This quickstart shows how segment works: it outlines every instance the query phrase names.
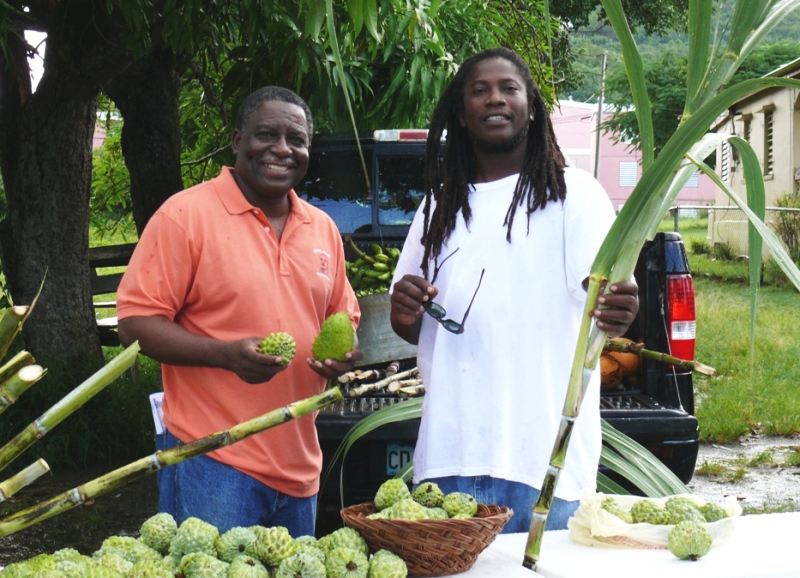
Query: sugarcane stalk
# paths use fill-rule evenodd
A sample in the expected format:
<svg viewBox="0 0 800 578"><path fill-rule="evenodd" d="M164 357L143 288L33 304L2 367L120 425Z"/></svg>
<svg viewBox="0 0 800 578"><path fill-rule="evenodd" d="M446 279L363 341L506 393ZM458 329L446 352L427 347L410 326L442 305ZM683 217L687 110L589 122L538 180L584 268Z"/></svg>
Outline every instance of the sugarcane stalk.
<svg viewBox="0 0 800 578"><path fill-rule="evenodd" d="M50 471L48 464L43 459L39 459L21 471L1 483L0 484L0 502L4 501L16 493L22 488L27 486L44 474Z"/></svg>
<svg viewBox="0 0 800 578"><path fill-rule="evenodd" d="M248 437L297 418L304 416L343 399L342 391L335 387L315 396L295 402L234 426L228 429L188 443L155 453L124 466L36 505L16 513L0 521L0 536L5 536L52 517L95 498L129 482L166 467L232 444Z"/></svg>
<svg viewBox="0 0 800 578"><path fill-rule="evenodd" d="M709 376L716 376L716 371L714 368L693 360L684 360L667 354L646 349L643 343L630 343L613 339L609 339L604 346L604 351L610 351L635 354L643 358L675 366L683 369L700 373Z"/></svg>
<svg viewBox="0 0 800 578"><path fill-rule="evenodd" d="M387 388L392 382L399 381L418 374L418 369L415 367L412 369L394 374L379 381L373 383L365 384L355 387L344 393L345 397L358 397L365 394L381 390Z"/></svg>
<svg viewBox="0 0 800 578"><path fill-rule="evenodd" d="M9 465L18 456L84 404L100 391L115 380L135 362L140 348L137 341L65 396L0 449L0 471Z"/></svg>
<svg viewBox="0 0 800 578"><path fill-rule="evenodd" d="M35 360L31 353L24 350L17 353L0 368L0 383L3 383L16 374L22 367L35 363Z"/></svg>
<svg viewBox="0 0 800 578"><path fill-rule="evenodd" d="M0 358L5 355L13 341L20 331L23 323L27 316L30 308L29 306L15 306L4 309L0 315Z"/></svg>
<svg viewBox="0 0 800 578"><path fill-rule="evenodd" d="M11 405L28 389L42 378L46 372L41 366L34 364L22 367L17 373L6 381L0 388L0 413L2 413Z"/></svg>

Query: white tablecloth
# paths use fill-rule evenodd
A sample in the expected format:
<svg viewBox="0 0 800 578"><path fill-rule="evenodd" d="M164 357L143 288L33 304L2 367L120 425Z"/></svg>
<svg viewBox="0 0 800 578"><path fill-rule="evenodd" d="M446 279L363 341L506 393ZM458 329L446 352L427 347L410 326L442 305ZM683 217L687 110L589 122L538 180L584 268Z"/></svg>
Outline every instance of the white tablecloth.
<svg viewBox="0 0 800 578"><path fill-rule="evenodd" d="M509 577L586 578L591 576L621 578L800 578L800 513L791 513L742 516L736 519L733 534L727 543L713 548L707 555L695 562L680 560L667 550L646 550L590 547L573 542L569 537L569 531L545 532L536 573L521 566L528 534L501 534L480 556L473 567L461 575L467 578ZM514 565L518 571L511 572Z"/></svg>

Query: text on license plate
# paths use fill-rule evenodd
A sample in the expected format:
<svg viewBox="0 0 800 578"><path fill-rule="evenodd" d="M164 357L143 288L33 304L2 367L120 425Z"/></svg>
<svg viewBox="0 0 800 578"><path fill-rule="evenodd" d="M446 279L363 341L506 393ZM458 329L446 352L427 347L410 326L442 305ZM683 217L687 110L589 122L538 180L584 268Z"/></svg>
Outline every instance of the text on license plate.
<svg viewBox="0 0 800 578"><path fill-rule="evenodd" d="M386 455L387 475L393 475L400 469L407 464L412 461L414 449L413 446L404 445L393 443L387 444Z"/></svg>

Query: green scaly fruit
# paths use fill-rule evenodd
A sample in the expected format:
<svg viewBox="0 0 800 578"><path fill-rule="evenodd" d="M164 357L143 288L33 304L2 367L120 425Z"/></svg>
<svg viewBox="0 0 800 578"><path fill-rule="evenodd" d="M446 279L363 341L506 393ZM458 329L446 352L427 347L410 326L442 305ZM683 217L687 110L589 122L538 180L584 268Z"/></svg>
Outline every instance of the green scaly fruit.
<svg viewBox="0 0 800 578"><path fill-rule="evenodd" d="M266 337L260 344L259 351L264 354L280 357L281 359L280 365L285 366L289 364L293 358L296 352L296 341L292 336L284 332L274 332Z"/></svg>
<svg viewBox="0 0 800 578"><path fill-rule="evenodd" d="M228 578L270 578L269 571L263 563L255 558L244 554L240 554L231 561L228 570Z"/></svg>
<svg viewBox="0 0 800 578"><path fill-rule="evenodd" d="M256 530L256 539L253 545L254 556L268 567L277 567L281 561L296 553L298 546L286 527L280 526L276 526Z"/></svg>
<svg viewBox="0 0 800 578"><path fill-rule="evenodd" d="M132 566L125 578L174 578L175 574L175 570L169 566L163 561L149 560L142 560Z"/></svg>
<svg viewBox="0 0 800 578"><path fill-rule="evenodd" d="M718 504L712 502L708 502L699 508L704 516L706 522L710 523L715 522L728 517L727 511Z"/></svg>
<svg viewBox="0 0 800 578"><path fill-rule="evenodd" d="M444 494L437 484L433 482L424 482L417 486L412 493L412 498L418 503L426 507L432 508L441 507L444 499Z"/></svg>
<svg viewBox="0 0 800 578"><path fill-rule="evenodd" d="M327 578L367 578L369 567L369 562L367 556L360 552L352 549L340 547L332 549L327 555L325 563Z"/></svg>
<svg viewBox="0 0 800 578"><path fill-rule="evenodd" d="M374 500L375 508L380 511L390 507L401 500L413 497L407 485L402 479L392 478L382 483L376 492Z"/></svg>
<svg viewBox="0 0 800 578"><path fill-rule="evenodd" d="M428 518L432 520L444 520L449 519L450 516L444 508L440 507L434 507L432 508L427 508Z"/></svg>
<svg viewBox="0 0 800 578"><path fill-rule="evenodd" d="M411 498L407 498L399 501L392 505L389 509L389 518L395 520L422 520L428 518L428 509L415 501Z"/></svg>
<svg viewBox="0 0 800 578"><path fill-rule="evenodd" d="M701 523L705 523L705 517L696 503L685 497L679 496L672 496L665 503L665 509L670 513L670 523L674 525L680 522L689 520Z"/></svg>
<svg viewBox="0 0 800 578"><path fill-rule="evenodd" d="M145 559L160 560L162 555L136 538L129 536L112 536L104 540L99 550L99 554L112 552L121 556L126 560L134 564L141 560Z"/></svg>
<svg viewBox="0 0 800 578"><path fill-rule="evenodd" d="M347 312L341 311L330 316L324 321L319 332L312 345L312 354L315 360L320 361L328 359L340 361L346 361L345 355L354 349L356 334L351 321Z"/></svg>
<svg viewBox="0 0 800 578"><path fill-rule="evenodd" d="M377 551L373 556L370 561L368 573L368 578L406 578L408 574L408 569L404 560L400 557L388 550L383 549Z"/></svg>
<svg viewBox="0 0 800 578"><path fill-rule="evenodd" d="M358 531L352 528L344 526L319 539L319 544L327 555L333 550L338 548L351 549L361 553L367 557L369 553L369 547L366 541Z"/></svg>
<svg viewBox="0 0 800 578"><path fill-rule="evenodd" d="M241 527L233 527L221 534L215 541L215 550L218 558L226 562L231 562L236 555L245 554L249 556L253 556L253 545L256 539L256 535L254 531L249 528Z"/></svg>
<svg viewBox="0 0 800 578"><path fill-rule="evenodd" d="M143 522L140 528L139 539L148 546L163 555L168 552L169 546L177 531L177 524L172 514L161 512L152 516Z"/></svg>
<svg viewBox="0 0 800 578"><path fill-rule="evenodd" d="M227 578L229 564L211 555L204 552L192 552L183 557L178 567L178 574L182 574L186 578Z"/></svg>
<svg viewBox="0 0 800 578"><path fill-rule="evenodd" d="M634 523L647 523L657 525L669 525L671 516L666 509L647 499L642 499L633 504L630 511Z"/></svg>
<svg viewBox="0 0 800 578"><path fill-rule="evenodd" d="M282 561L278 567L274 578L326 578L326 569L324 561L313 555L305 552L298 552Z"/></svg>
<svg viewBox="0 0 800 578"><path fill-rule="evenodd" d="M609 496L604 499L601 504L602 509L618 517L627 523L633 523L633 518L630 512L621 507L619 503L614 498Z"/></svg>
<svg viewBox="0 0 800 578"><path fill-rule="evenodd" d="M176 561L180 561L186 554L197 552L202 552L212 556L216 555L215 543L219 535L219 531L215 526L196 517L187 517L179 526L169 548L169 553Z"/></svg>
<svg viewBox="0 0 800 578"><path fill-rule="evenodd" d="M707 554L711 547L713 541L711 536L707 529L699 523L691 521L684 521L677 524L668 534L668 547L671 553L680 559L696 561L703 556Z"/></svg>
<svg viewBox="0 0 800 578"><path fill-rule="evenodd" d="M452 492L444 496L442 506L451 518L460 519L470 518L476 515L478 508L478 504L474 497L467 493L463 492Z"/></svg>
<svg viewBox="0 0 800 578"><path fill-rule="evenodd" d="M134 565L115 552L98 553L96 551L93 557L98 565L106 567L124 576L128 574Z"/></svg>

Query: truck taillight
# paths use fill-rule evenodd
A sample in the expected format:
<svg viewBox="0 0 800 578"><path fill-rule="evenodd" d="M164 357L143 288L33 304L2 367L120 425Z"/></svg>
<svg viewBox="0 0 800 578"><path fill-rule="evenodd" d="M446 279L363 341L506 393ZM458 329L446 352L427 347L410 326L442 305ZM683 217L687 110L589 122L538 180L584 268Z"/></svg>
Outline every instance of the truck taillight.
<svg viewBox="0 0 800 578"><path fill-rule="evenodd" d="M427 138L428 129L391 129L387 130L377 130L373 132L373 137L376 142L387 142L410 141L425 141Z"/></svg>
<svg viewBox="0 0 800 578"><path fill-rule="evenodd" d="M688 274L680 275L669 275L667 279L667 296L668 300L667 317L668 336L670 347L670 354L675 357L686 360L694 360L696 337L695 295L692 276Z"/></svg>

